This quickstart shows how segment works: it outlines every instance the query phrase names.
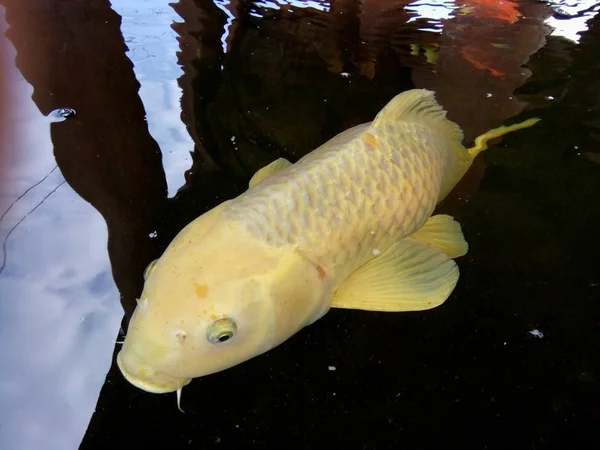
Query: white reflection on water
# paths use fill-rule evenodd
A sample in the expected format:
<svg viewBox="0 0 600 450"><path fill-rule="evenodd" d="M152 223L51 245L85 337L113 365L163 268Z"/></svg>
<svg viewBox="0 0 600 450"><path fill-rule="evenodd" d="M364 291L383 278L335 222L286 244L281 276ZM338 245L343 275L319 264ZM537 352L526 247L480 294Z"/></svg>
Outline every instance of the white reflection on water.
<svg viewBox="0 0 600 450"><path fill-rule="evenodd" d="M0 369L0 449L7 450L77 449L85 433L111 362L114 343L123 313L112 277L107 250L107 229L102 216L66 184L53 156L50 134L50 121L40 113L31 98L33 90L14 66L15 49L4 35L4 9L0 7L2 28L0 42L10 54L3 65L9 78L11 101L9 124L15 139L11 147L14 151L4 156L0 196L0 240L5 246L6 263L0 275L0 338L2 359Z"/></svg>
<svg viewBox="0 0 600 450"><path fill-rule="evenodd" d="M111 6L122 18L121 30L129 50L126 54L134 64L134 73L141 86L139 93L146 111L149 131L158 144L162 153L162 161L167 181L169 197L173 197L179 188L185 184L184 173L192 164L190 153L194 148L194 144L181 119L181 104L182 91L177 81L183 72L177 61L177 52L180 50L176 32L171 28L171 23L182 20L169 5L169 0L146 0L142 2L129 0L111 0Z"/></svg>
<svg viewBox="0 0 600 450"><path fill-rule="evenodd" d="M406 10L410 12L412 16L407 22L408 23L421 19L428 19L432 26L431 28L420 28L419 31L427 31L441 33L443 28L442 21L451 18L454 10L458 8L455 1L451 0L441 0L433 2L426 0L418 0L407 5Z"/></svg>
<svg viewBox="0 0 600 450"><path fill-rule="evenodd" d="M323 0L289 0L285 1L281 0L260 0L252 2L255 5L259 7L271 9L280 9L284 10L291 6L298 8L310 8L326 12L330 11L330 5L329 1Z"/></svg>
<svg viewBox="0 0 600 450"><path fill-rule="evenodd" d="M227 53L229 50L227 41L229 37L231 25L236 18L233 13L229 8L231 3L227 0L214 0L214 4L222 11L226 14L227 19L226 23L224 27L224 31L221 37L222 48L224 53Z"/></svg>
<svg viewBox="0 0 600 450"><path fill-rule="evenodd" d="M548 1L547 3L555 10L559 11L563 14L562 18L550 17L545 22L554 29L551 34L554 36L561 36L574 42L579 43L580 37L580 33L588 29L587 21L600 12L600 4L596 0L560 1Z"/></svg>

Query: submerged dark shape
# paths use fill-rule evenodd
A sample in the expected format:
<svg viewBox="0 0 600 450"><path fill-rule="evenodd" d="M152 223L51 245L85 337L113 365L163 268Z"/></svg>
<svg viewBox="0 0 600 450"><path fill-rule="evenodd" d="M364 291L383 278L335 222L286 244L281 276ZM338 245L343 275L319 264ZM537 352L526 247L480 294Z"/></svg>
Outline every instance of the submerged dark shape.
<svg viewBox="0 0 600 450"><path fill-rule="evenodd" d="M397 93L412 87L410 73L392 53L380 57L379 65L387 68L372 80L363 77L341 49L360 46L360 34L351 24L357 11L357 2L335 2L329 12L291 5L281 10L268 9L258 4L252 6L252 12L239 5L239 14L229 32L229 52L224 55L219 38L225 29L225 15L208 0L195 2L197 6L193 10L189 1L182 1L172 6L184 19L184 24L173 25L185 44L179 56L185 75L180 80L183 91L183 105L184 119L193 130L192 137L201 138L209 154L222 165L247 180L259 169L278 157L283 156L295 161L341 130L368 120ZM200 33L204 39L194 41L193 37ZM343 70L348 71L348 77L340 76Z"/></svg>
<svg viewBox="0 0 600 450"><path fill-rule="evenodd" d="M7 20L10 26L7 35L17 49L16 64L34 90L32 98L41 111L53 111L68 119L52 125L51 134L56 161L68 184L103 215L109 231L108 248L114 279L120 291L127 316L131 311L142 284L142 272L145 265L159 254L162 239L168 240L169 232L163 228L166 203L166 185L159 148L148 132L143 106L137 92L139 85L132 71L132 62L125 56L126 47L119 29L120 19L105 0L93 0L88 2L20 0L5 2ZM148 233L159 228L159 237L153 244L148 241ZM61 73L77 73L77 77L57 77L54 67L61 67Z"/></svg>

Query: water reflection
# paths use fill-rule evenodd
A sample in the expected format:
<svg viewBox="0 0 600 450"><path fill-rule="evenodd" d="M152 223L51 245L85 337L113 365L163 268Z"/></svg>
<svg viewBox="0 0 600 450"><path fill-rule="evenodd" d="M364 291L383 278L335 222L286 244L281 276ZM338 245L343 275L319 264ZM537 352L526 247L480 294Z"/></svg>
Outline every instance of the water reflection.
<svg viewBox="0 0 600 450"><path fill-rule="evenodd" d="M247 177L281 154L294 161L340 130L370 119L394 93L413 86L434 89L451 118L463 126L468 140L524 110L527 104L513 95L513 91L527 80L531 72L522 66L543 44L551 29L543 22L552 12L542 4L524 3L516 13L516 3L508 2L503 10L493 3L472 2L471 8L451 17L453 2L442 2L434 7L421 2L383 2L366 0L333 2L328 8L299 7L295 3L277 7L255 3L247 13L238 6L235 31L227 36L234 45L229 51L217 51L216 41L230 21L211 1L180 2L172 6L185 21L174 26L184 43L179 59L185 73L180 82L183 92L184 121L195 124L192 133L198 149L200 138L204 148L216 161L241 177ZM481 159L459 188L463 200L476 186L483 169ZM432 61L413 51L415 47L434 50ZM514 15L525 16L516 26ZM442 33L421 31L433 27ZM201 43L195 42L198 34L204 36Z"/></svg>
<svg viewBox="0 0 600 450"><path fill-rule="evenodd" d="M432 22L430 26L419 29L423 31L442 32L443 28L441 21L449 19L453 16L454 11L460 8L454 0L443 0L434 2L430 2L426 0L418 0L407 3L406 10L410 12L412 16L409 22L419 20L419 19Z"/></svg>
<svg viewBox="0 0 600 450"><path fill-rule="evenodd" d="M555 12L552 17L549 17L546 22L553 28L553 35L564 37L576 43L580 41L580 33L587 29L587 22L597 14L600 10L600 4L595 0L564 1L562 0L556 1L550 0L546 3L552 7Z"/></svg>
<svg viewBox="0 0 600 450"><path fill-rule="evenodd" d="M12 205L0 224L5 246L6 264L0 278L2 353L2 448L76 448L97 402L97 394L104 381L122 315L118 297L134 299L141 286L141 270L157 249L148 243L161 202L166 200L166 187L158 147L148 134L143 108L136 92L138 86L125 53L118 17L105 1L80 2L5 2L8 36L18 53L10 55L20 71L12 70L12 125L19 140L3 160L2 212ZM74 108L78 113L67 121L50 125L44 114L65 106Z"/></svg>
<svg viewBox="0 0 600 450"><path fill-rule="evenodd" d="M146 117L150 134L154 139L162 151L161 158L167 184L168 196L172 198L185 183L184 173L193 163L189 152L193 145L185 125L180 119L181 111L180 101L182 92L176 80L181 76L181 68L177 63L177 53L179 49L177 34L169 25L181 19L165 0L152 0L143 2L143 6L128 0L116 0L111 2L112 7L122 18L120 28L127 47L127 55L132 62L135 75L140 84L139 95L145 107Z"/></svg>
<svg viewBox="0 0 600 450"><path fill-rule="evenodd" d="M55 116L45 117L32 101L32 88L14 66L15 50L2 37L2 44L8 51L7 64L3 66L10 84L9 97L3 105L11 105L6 111L12 136L10 147L3 147L2 158L0 200L0 241L0 339L2 343L2 363L0 373L0 422L0 448L8 449L77 448L96 405L98 392L105 381L107 369L110 365L114 339L122 316L118 292L113 282L106 250L107 229L103 218L66 183L53 155L49 124L57 120Z"/></svg>
<svg viewBox="0 0 600 450"><path fill-rule="evenodd" d="M254 171L281 155L294 161L341 130L370 119L397 92L414 87L433 88L453 119L464 128L468 139L531 108L546 108L565 98L572 127L585 123L585 130L569 150L586 155L590 167L596 168L598 67L590 63L596 53L597 18L575 53L576 43L556 36L569 34L549 26L559 20L585 30L580 18L590 19L596 11L592 5L563 10L582 15L572 22L552 13L558 2L465 0L436 2L367 0L289 1L181 0L169 5L165 0L109 1L35 0L4 0L10 29L7 35L17 50L14 80L12 122L23 140L2 161L0 212L10 208L0 222L0 237L6 240L6 264L0 276L0 335L6 362L0 373L3 410L1 448L75 448L84 433L108 366L122 313L124 330L142 285L142 270L187 222L225 199L241 193ZM374 328L401 347L416 368L423 354L445 355L449 350L427 340L463 315L435 311L428 328L400 319L336 315L274 353L191 386L186 394L192 407L185 419L175 413L174 398L142 394L126 384L113 363L81 448L118 446L121 434L132 434L149 444L159 431L172 437L174 446L225 440L228 445L259 439L271 443L281 430L265 422L273 416L279 427L293 426L298 439L310 440L309 429L323 429L339 411L379 411L386 423L369 414L366 421L381 431L381 445L397 441L399 421L419 428L434 417L444 424L449 418L422 405L434 402L428 392L450 404L431 373L466 373L452 365L413 373L406 367L393 375L377 372L381 383L369 399L359 398L374 357L398 358L398 349L383 347ZM496 273L510 278L511 263L536 276L528 265L534 259L546 273L560 272L559 257L539 238L528 245L532 255L513 262L514 253L498 255L473 247L477 267L464 263L466 281ZM485 208L464 208L479 186L485 166L483 157L441 209L467 221L485 216ZM327 367L333 358L357 375L352 380L326 379L315 367ZM425 395L416 383L401 408L388 397L415 379L430 381ZM45 115L60 107L74 107L76 116L50 126ZM462 299L479 295L480 287L475 281L460 286ZM292 392L305 392L319 411L292 398ZM287 411L303 407L312 413L285 420ZM520 226L539 226L536 216L524 213ZM483 230L518 226L495 217L496 223ZM531 187L534 182L515 168L512 175ZM397 343L414 341L414 335L424 336L414 350ZM445 337L459 347L462 334L455 330ZM367 423L356 434L374 442ZM460 349L448 353L468 365ZM488 193L491 204L511 204ZM219 405L219 414L210 414L205 405ZM353 335L354 348L343 347L348 335ZM520 208L496 208L507 216ZM498 183L498 167L487 179ZM577 80L564 75L576 69ZM475 354L486 354L475 347L467 347ZM562 204L559 190L553 200Z"/></svg>

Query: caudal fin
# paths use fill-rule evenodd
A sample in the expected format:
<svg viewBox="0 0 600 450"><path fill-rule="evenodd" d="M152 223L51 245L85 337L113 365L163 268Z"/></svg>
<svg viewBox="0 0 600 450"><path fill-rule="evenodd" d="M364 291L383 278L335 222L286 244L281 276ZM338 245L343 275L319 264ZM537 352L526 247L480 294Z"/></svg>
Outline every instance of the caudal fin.
<svg viewBox="0 0 600 450"><path fill-rule="evenodd" d="M467 150L473 159L481 152L488 148L488 142L491 140L509 133L518 130L530 127L534 125L542 119L537 118L531 118L522 122L508 126L502 126L491 130L479 136L475 140L475 145Z"/></svg>

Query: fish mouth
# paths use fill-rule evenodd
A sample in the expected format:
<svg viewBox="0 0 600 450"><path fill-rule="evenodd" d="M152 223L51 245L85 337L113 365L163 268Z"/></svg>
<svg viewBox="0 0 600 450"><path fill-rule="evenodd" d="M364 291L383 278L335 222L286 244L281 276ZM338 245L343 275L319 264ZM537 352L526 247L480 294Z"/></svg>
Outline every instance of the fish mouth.
<svg viewBox="0 0 600 450"><path fill-rule="evenodd" d="M119 352L116 359L117 361L117 365L125 379L131 384L136 387L147 392L159 394L174 392L190 383L191 379L184 378L162 377L157 376L153 377L135 375L127 369L127 364L123 362L122 352ZM142 369L142 371L147 372L147 369Z"/></svg>

